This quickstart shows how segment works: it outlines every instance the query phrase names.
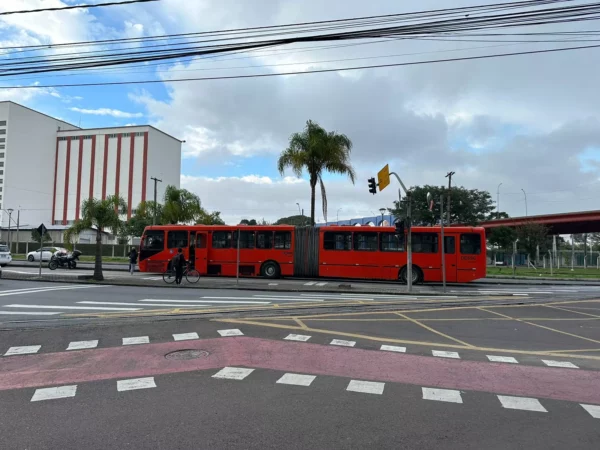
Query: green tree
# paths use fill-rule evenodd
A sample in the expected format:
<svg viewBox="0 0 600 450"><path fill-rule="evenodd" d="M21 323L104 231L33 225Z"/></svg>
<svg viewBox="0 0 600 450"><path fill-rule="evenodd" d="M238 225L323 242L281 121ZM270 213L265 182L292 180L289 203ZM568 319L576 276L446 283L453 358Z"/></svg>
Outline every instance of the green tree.
<svg viewBox="0 0 600 450"><path fill-rule="evenodd" d="M41 242L40 241L40 233L36 230L38 229L34 229L31 233L31 240L37 243ZM51 242L52 240L51 235L47 232L43 234L42 242L44 243Z"/></svg>
<svg viewBox="0 0 600 450"><path fill-rule="evenodd" d="M102 262L102 233L109 230L114 234L119 234L124 224L119 217L120 211L127 210L127 205L124 199L119 196L110 196L103 200L92 198L84 200L81 207L82 218L78 220L69 228L64 232L64 240L70 248L72 244L72 237L84 231L91 229L96 231L95 263L93 279L99 281L103 281Z"/></svg>
<svg viewBox="0 0 600 450"><path fill-rule="evenodd" d="M215 211L211 213L202 210L200 214L196 220L196 224L211 225L225 225L225 223L221 217L219 211Z"/></svg>
<svg viewBox="0 0 600 450"><path fill-rule="evenodd" d="M157 212L162 209L162 205L156 204L152 201L144 201L139 204L134 215L126 222L123 228L123 235L128 237L141 237L145 228L154 224L154 210L157 209ZM158 224L162 224L162 214L157 215Z"/></svg>
<svg viewBox="0 0 600 450"><path fill-rule="evenodd" d="M257 225L257 221L254 219L249 219L251 220L246 219L242 219L239 224L252 226Z"/></svg>
<svg viewBox="0 0 600 450"><path fill-rule="evenodd" d="M288 148L281 153L278 162L278 170L282 176L289 167L297 177L301 177L305 169L308 173L311 192L311 213L310 218L311 224L315 225L315 212L316 184L320 184L324 217L327 218L327 199L325 186L322 178L323 172L330 172L348 176L353 184L355 180L355 172L350 162L350 157L352 142L346 135L327 131L316 123L309 120L306 124L304 131L291 135Z"/></svg>
<svg viewBox="0 0 600 450"><path fill-rule="evenodd" d="M452 224L477 225L487 220L494 209L494 203L489 192L476 189L467 189L463 187L452 187L451 192L451 215L450 220ZM444 218L446 217L447 205L447 189L439 186L424 185L411 188L412 202L412 221L413 225L431 226L439 223L440 215L440 196L444 195ZM406 217L407 201L402 201L399 210L397 200L390 210L396 217ZM429 192L434 200L434 207L431 212L426 198Z"/></svg>
<svg viewBox="0 0 600 450"><path fill-rule="evenodd" d="M510 227L496 227L498 228L493 228L488 238L488 242L492 245L495 246L501 250L507 252L512 251L513 246L513 242L517 239L517 233L515 229Z"/></svg>
<svg viewBox="0 0 600 450"><path fill-rule="evenodd" d="M519 241L518 244L519 248L525 251L528 256L529 260L531 260L531 256L536 254L539 245L540 254L546 253L549 248L548 245L549 241L548 236L549 228L545 225L533 222L528 222L516 228L517 237Z"/></svg>
<svg viewBox="0 0 600 450"><path fill-rule="evenodd" d="M169 224L190 223L196 221L203 213L199 197L186 189L179 189L172 185L166 186L164 197L164 203L162 207L162 220L164 224Z"/></svg>
<svg viewBox="0 0 600 450"><path fill-rule="evenodd" d="M295 216L286 217L278 219L275 223L275 225L283 225L304 226L310 226L311 224L310 220L307 216L301 215L293 215Z"/></svg>

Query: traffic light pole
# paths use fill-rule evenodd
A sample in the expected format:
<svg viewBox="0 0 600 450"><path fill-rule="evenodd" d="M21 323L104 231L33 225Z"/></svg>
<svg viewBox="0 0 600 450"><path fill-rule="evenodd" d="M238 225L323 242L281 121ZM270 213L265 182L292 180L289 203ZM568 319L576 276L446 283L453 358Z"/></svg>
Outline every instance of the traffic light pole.
<svg viewBox="0 0 600 450"><path fill-rule="evenodd" d="M390 172L390 175L394 175L398 181L402 189L405 193L407 198L407 222L408 226L407 239L407 289L408 293L412 293L412 284L413 280L412 273L412 229L411 216L412 212L411 197L411 193L408 191L398 175L394 172ZM400 208L401 194L401 189L398 190L399 195L399 199L398 208Z"/></svg>

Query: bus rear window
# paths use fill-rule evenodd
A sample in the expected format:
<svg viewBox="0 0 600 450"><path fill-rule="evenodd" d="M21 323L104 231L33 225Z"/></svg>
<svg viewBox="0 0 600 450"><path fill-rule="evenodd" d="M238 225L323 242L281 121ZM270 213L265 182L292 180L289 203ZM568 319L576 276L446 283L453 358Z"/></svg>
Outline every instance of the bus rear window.
<svg viewBox="0 0 600 450"><path fill-rule="evenodd" d="M460 239L460 250L461 254L470 255L476 255L481 254L481 236L478 234L461 234Z"/></svg>
<svg viewBox="0 0 600 450"><path fill-rule="evenodd" d="M152 230L148 230L145 234L142 245L142 250L164 250L164 231Z"/></svg>

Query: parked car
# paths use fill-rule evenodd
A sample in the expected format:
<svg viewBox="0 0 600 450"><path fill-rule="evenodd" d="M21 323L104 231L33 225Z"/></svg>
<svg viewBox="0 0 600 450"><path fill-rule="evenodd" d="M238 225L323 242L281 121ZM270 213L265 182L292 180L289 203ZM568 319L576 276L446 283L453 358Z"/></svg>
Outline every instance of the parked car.
<svg viewBox="0 0 600 450"><path fill-rule="evenodd" d="M43 261L49 261L56 252L62 251L66 251L66 249L62 249L57 247L43 247L40 251L40 249L32 251L27 254L27 260L30 262L39 261L41 256Z"/></svg>
<svg viewBox="0 0 600 450"><path fill-rule="evenodd" d="M6 245L0 245L0 267L4 266L11 263L12 261L12 256L8 246Z"/></svg>

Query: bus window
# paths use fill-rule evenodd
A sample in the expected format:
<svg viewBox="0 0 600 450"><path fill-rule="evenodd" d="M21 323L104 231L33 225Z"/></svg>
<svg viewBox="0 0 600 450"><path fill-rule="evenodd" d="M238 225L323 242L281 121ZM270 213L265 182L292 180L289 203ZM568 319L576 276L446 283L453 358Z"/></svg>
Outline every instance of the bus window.
<svg viewBox="0 0 600 450"><path fill-rule="evenodd" d="M479 234L461 234L460 239L460 250L461 254L472 255L477 255L481 253L481 238Z"/></svg>
<svg viewBox="0 0 600 450"><path fill-rule="evenodd" d="M202 249L206 248L206 234L199 234L197 235L196 248Z"/></svg>
<svg viewBox="0 0 600 450"><path fill-rule="evenodd" d="M142 250L164 250L164 231L149 230L146 231L142 245Z"/></svg>
<svg viewBox="0 0 600 450"><path fill-rule="evenodd" d="M324 249L329 250L351 250L352 244L352 234L349 232L324 232Z"/></svg>
<svg viewBox="0 0 600 450"><path fill-rule="evenodd" d="M412 233L412 251L415 253L438 253L438 235L435 233Z"/></svg>
<svg viewBox="0 0 600 450"><path fill-rule="evenodd" d="M272 249L273 247L273 232L266 232L260 231L262 232L257 232L256 237L256 248L261 249Z"/></svg>
<svg viewBox="0 0 600 450"><path fill-rule="evenodd" d="M275 243L274 248L277 249L291 249L291 232L287 231L276 231L275 233L275 237L274 241Z"/></svg>
<svg viewBox="0 0 600 450"><path fill-rule="evenodd" d="M169 249L178 248L183 248L188 246L188 231L168 231L168 236L167 241Z"/></svg>
<svg viewBox="0 0 600 450"><path fill-rule="evenodd" d="M255 249L255 232L251 231L241 231L240 236L239 245L240 249ZM237 248L237 244L238 240L237 231L233 232L233 247Z"/></svg>
<svg viewBox="0 0 600 450"><path fill-rule="evenodd" d="M381 233L380 246L380 251L391 252L405 252L405 247L404 236L393 233Z"/></svg>
<svg viewBox="0 0 600 450"><path fill-rule="evenodd" d="M212 247L215 249L222 249L231 248L232 233L228 231L214 231L212 238Z"/></svg>
<svg viewBox="0 0 600 450"><path fill-rule="evenodd" d="M455 237L453 236L445 236L444 239L444 250L445 254L454 254L455 252Z"/></svg>
<svg viewBox="0 0 600 450"><path fill-rule="evenodd" d="M378 240L376 232L371 232L367 233L354 233L354 250L359 251L377 251L378 247Z"/></svg>

